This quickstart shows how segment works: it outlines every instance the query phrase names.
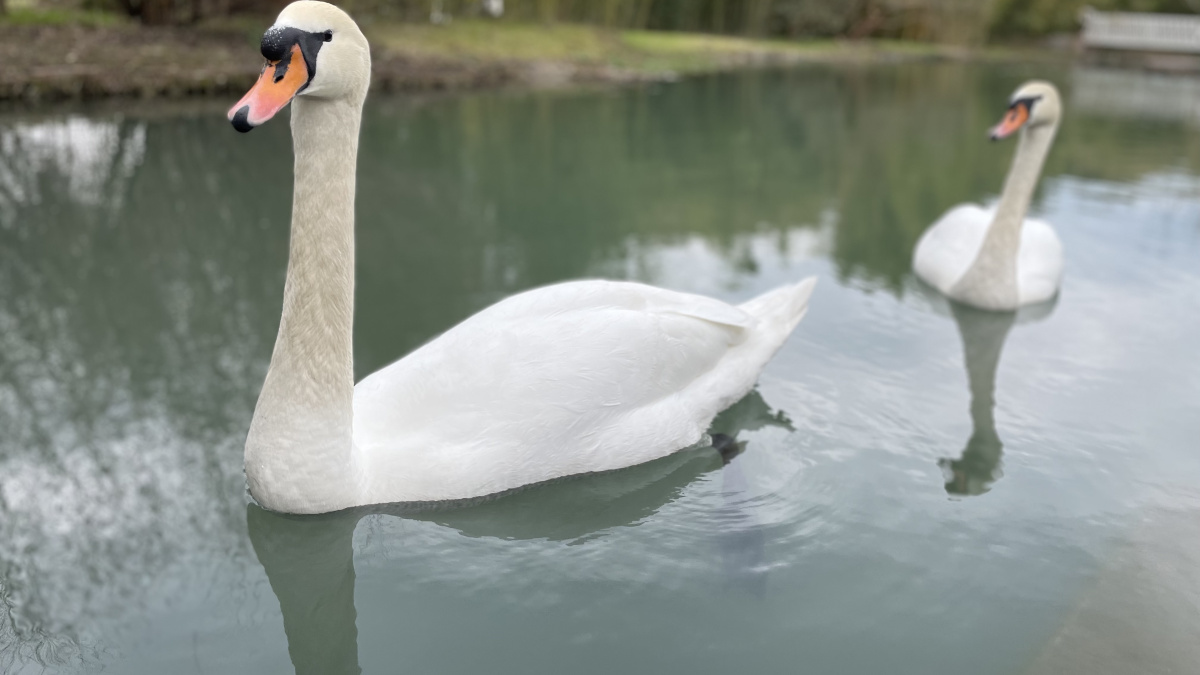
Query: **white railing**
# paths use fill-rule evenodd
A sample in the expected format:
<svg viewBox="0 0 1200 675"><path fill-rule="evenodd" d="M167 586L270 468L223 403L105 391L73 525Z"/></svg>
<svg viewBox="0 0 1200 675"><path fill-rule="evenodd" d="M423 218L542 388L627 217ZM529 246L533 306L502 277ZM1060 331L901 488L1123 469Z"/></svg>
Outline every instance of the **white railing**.
<svg viewBox="0 0 1200 675"><path fill-rule="evenodd" d="M1183 121L1195 127L1200 126L1200 78L1151 73L1135 70L1083 66L1075 69L1071 78L1071 109L1097 115L1148 120Z"/></svg>
<svg viewBox="0 0 1200 675"><path fill-rule="evenodd" d="M1090 48L1183 53L1200 53L1200 16L1185 15L1114 12L1099 12L1089 8L1084 10L1081 16L1083 27L1082 38L1084 46Z"/></svg>

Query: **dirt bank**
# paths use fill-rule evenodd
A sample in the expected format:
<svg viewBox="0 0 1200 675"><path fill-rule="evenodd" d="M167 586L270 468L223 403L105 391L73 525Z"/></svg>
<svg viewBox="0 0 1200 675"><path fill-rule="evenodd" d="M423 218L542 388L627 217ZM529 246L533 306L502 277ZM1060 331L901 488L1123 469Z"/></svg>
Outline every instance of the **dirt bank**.
<svg viewBox="0 0 1200 675"><path fill-rule="evenodd" d="M176 97L244 92L258 75L262 61L255 44L243 31L227 29L150 28L130 25L109 27L53 26L0 26L0 99L20 99L36 101L119 96L149 97ZM522 69L515 64L418 57L382 52L375 54L375 85L389 89L425 89L476 88L501 84L518 78Z"/></svg>

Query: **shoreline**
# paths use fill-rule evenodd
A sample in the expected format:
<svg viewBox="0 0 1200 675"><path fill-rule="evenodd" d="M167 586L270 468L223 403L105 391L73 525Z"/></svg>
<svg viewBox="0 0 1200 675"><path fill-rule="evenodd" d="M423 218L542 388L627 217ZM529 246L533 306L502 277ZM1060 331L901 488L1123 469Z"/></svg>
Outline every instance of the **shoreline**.
<svg viewBox="0 0 1200 675"><path fill-rule="evenodd" d="M372 44L373 90L382 92L465 91L515 86L532 87L672 81L684 76L745 69L831 62L882 63L926 60L1056 60L1063 56L1042 50L967 49L933 44L872 41L826 41L794 42L701 34L614 30L571 24L540 25L464 21L448 26L364 21L364 31ZM267 20L244 18L234 21L188 28L142 26L128 22L108 25L47 25L0 23L0 101L34 103L116 98L167 99L239 95L252 85L262 67L256 37Z"/></svg>

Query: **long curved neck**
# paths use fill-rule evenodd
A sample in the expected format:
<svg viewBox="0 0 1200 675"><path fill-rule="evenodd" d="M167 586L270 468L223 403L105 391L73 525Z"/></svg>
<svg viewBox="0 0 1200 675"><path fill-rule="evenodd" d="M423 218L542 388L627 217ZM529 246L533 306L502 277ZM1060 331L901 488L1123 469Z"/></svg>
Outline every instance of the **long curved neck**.
<svg viewBox="0 0 1200 675"><path fill-rule="evenodd" d="M1023 131L994 216L975 261L955 287L953 295L985 308L998 310L1015 308L1018 304L1017 261L1021 238L1021 230L1057 128L1056 124L1029 128Z"/></svg>
<svg viewBox="0 0 1200 675"><path fill-rule="evenodd" d="M352 342L354 290L354 215L355 169L362 106L341 100L305 100L302 96L292 103L292 127L295 158L295 181L289 258L280 326L267 377L257 405L246 445L245 465L251 494L268 509L296 513L332 511L354 505L363 478L352 440L353 361Z"/></svg>

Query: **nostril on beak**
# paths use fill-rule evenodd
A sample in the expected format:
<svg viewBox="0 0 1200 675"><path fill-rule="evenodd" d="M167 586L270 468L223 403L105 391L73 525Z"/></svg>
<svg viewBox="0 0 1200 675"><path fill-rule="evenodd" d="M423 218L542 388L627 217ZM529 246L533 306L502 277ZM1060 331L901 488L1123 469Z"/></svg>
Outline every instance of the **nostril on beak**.
<svg viewBox="0 0 1200 675"><path fill-rule="evenodd" d="M253 129L255 126L249 123L248 118L250 108L249 105L245 105L238 109L234 116L230 119L233 126L238 132L245 133Z"/></svg>

